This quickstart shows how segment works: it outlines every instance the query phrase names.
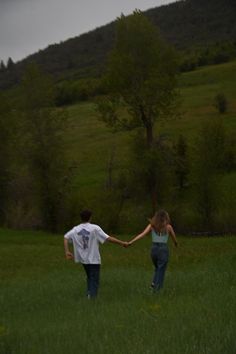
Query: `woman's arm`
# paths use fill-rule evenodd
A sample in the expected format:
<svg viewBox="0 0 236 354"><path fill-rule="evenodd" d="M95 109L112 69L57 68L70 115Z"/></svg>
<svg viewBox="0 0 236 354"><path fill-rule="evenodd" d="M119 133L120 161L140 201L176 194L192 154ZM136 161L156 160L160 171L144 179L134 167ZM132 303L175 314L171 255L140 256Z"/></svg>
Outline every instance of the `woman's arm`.
<svg viewBox="0 0 236 354"><path fill-rule="evenodd" d="M175 246L176 248L178 245L177 239L173 228L171 225L170 225L168 225L167 228L168 232L170 235Z"/></svg>
<svg viewBox="0 0 236 354"><path fill-rule="evenodd" d="M146 236L151 230L151 224L149 224L142 233L141 233L132 239L129 243L129 245L130 245Z"/></svg>

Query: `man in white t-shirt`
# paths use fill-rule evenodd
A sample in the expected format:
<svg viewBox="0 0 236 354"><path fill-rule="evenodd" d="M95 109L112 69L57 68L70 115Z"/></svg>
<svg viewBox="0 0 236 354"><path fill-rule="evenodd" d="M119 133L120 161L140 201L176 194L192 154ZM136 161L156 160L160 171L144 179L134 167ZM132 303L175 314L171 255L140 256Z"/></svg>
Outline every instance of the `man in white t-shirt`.
<svg viewBox="0 0 236 354"><path fill-rule="evenodd" d="M92 214L90 210L85 210L80 213L82 222L64 235L64 244L65 254L67 259L73 259L77 263L82 263L86 273L87 279L87 298L96 297L98 291L101 259L99 251L99 244L108 241L123 246L127 246L128 242L124 242L114 237L107 235L98 225L92 224L90 222ZM71 253L69 249L69 242L73 243L74 254Z"/></svg>

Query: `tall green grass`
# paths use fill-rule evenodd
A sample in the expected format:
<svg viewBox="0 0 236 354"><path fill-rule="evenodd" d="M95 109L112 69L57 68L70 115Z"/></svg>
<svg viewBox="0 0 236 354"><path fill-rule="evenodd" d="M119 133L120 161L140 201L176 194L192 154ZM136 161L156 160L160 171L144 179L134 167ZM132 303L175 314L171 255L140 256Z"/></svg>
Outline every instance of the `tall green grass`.
<svg viewBox="0 0 236 354"><path fill-rule="evenodd" d="M85 296L85 277L81 266L64 260L62 242L62 237L49 235L41 233L0 231L0 310L0 354L7 354L91 354L95 353L136 354L236 354L236 280L235 276L236 254L236 237L204 238L180 238L180 246L177 250L171 247L171 257L166 276L164 291L154 296L149 289L152 273L152 265L149 258L150 239L142 240L131 248L124 249L108 243L101 247L103 263L101 274L101 284L98 300L88 301Z"/></svg>

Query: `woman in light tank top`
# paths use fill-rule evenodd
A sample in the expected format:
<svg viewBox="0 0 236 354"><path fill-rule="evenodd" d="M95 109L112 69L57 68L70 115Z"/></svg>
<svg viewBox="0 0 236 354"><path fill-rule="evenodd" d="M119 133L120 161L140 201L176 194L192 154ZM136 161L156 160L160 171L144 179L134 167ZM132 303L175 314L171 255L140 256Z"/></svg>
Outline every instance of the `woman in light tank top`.
<svg viewBox="0 0 236 354"><path fill-rule="evenodd" d="M163 287L164 279L169 257L169 252L167 243L168 241L168 237L170 236L175 246L177 247L177 241L175 233L172 226L170 224L170 219L168 214L165 210L160 210L154 215L149 224L142 233L133 238L129 243L130 245L151 233L152 239L151 258L155 268L152 282L151 286L155 292L159 290Z"/></svg>

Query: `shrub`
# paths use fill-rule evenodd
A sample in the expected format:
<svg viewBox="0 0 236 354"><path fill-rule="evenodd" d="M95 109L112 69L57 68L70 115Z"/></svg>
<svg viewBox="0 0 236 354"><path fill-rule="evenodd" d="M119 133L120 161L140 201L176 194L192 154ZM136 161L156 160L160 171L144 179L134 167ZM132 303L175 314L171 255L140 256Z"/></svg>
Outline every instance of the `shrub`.
<svg viewBox="0 0 236 354"><path fill-rule="evenodd" d="M227 112L228 108L228 103L227 99L225 95L221 93L220 93L215 96L215 101L214 105L220 114L223 114Z"/></svg>

